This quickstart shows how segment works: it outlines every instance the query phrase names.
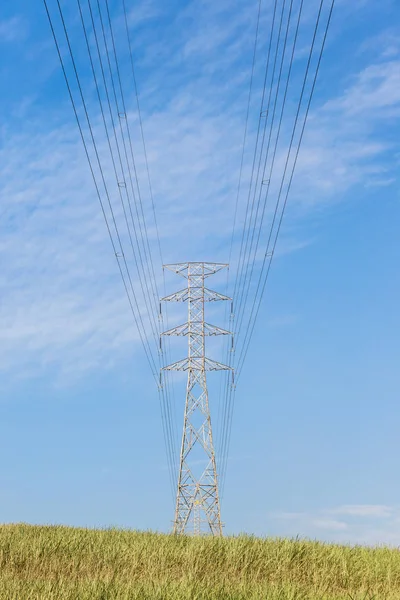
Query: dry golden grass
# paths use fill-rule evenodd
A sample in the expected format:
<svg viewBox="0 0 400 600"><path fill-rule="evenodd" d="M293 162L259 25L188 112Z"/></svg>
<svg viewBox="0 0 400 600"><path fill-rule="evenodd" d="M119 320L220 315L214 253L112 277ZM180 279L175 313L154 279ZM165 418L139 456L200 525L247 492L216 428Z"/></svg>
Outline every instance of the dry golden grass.
<svg viewBox="0 0 400 600"><path fill-rule="evenodd" d="M242 536L217 539L209 537L194 538L119 530L92 530L61 527L38 527L21 524L0 526L0 599L15 600L53 599L68 600L257 600L364 600L400 600L400 553L394 549L384 548L346 547L299 540L264 539Z"/></svg>

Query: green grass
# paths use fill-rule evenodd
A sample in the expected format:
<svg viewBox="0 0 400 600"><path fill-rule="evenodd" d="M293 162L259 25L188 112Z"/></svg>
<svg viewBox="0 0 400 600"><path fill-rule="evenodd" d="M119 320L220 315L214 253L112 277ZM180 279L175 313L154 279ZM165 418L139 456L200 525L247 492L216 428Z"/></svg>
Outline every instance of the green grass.
<svg viewBox="0 0 400 600"><path fill-rule="evenodd" d="M302 540L264 539L242 536L217 539L209 537L192 538L118 530L92 530L61 527L38 527L21 524L0 526L0 599L15 600L51 599L70 600L196 600L316 600L369 599L400 600L400 552L395 549L338 546Z"/></svg>

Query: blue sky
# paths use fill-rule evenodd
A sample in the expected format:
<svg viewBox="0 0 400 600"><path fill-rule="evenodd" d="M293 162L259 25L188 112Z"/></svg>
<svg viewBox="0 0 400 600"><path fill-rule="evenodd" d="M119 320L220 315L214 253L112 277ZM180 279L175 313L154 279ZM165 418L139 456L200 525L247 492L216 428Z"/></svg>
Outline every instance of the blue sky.
<svg viewBox="0 0 400 600"><path fill-rule="evenodd" d="M396 475L398 468L400 413L398 408L399 370L399 217L400 13L396 0L337 1L321 70L280 237L257 326L236 395L229 464L223 503L226 532L302 536L335 541L400 544L400 484ZM129 312L73 115L43 5L20 0L0 7L0 109L3 116L0 133L0 431L2 463L1 518L3 522L59 523L94 526L114 525L168 531L173 515L157 393ZM227 262L238 178L258 2L236 1L169 2L131 1L129 19L144 128L164 262L204 259ZM271 15L271 4L264 2L260 26L260 56L256 65L242 186L248 183L262 77L262 61ZM317 3L308 1L293 81L297 88ZM74 2L64 4L78 61L85 53ZM83 68L82 76L95 123L99 123L90 73ZM178 376L175 397L176 428L180 430L184 396L183 382ZM210 384L212 408L217 415L218 379ZM120 26L120 2L111 2L112 18ZM167 276L167 291L179 290L180 279ZM224 309L217 309L210 320L224 326ZM144 177L144 161L137 146L139 173ZM223 290L226 281L221 275L211 286ZM239 223L243 218L245 195L240 196ZM223 358L218 345L211 349L216 360ZM128 77L127 61L122 63L123 74ZM232 262L238 261L236 239ZM296 98L289 96L289 114ZM180 310L172 316L183 322Z"/></svg>

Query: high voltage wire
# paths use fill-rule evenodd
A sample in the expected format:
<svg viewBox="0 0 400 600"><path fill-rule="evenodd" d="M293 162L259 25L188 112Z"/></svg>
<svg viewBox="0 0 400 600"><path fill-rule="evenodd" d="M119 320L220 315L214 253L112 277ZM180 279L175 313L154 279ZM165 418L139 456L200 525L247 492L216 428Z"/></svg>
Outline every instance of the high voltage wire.
<svg viewBox="0 0 400 600"><path fill-rule="evenodd" d="M336 0L332 0L328 16L321 47L310 93L294 160L286 193L273 244L272 252L268 251L276 218L290 156L300 111L301 102L303 98L316 37L324 0L321 0L316 24L302 88L294 125L285 163L284 171L281 182L272 223L258 283L248 327L246 332L245 341L247 336L247 345L244 343L242 351L238 361L238 376L239 378L248 349L254 328L269 272L284 214L302 141L313 95L323 53L335 1ZM259 297L255 314L253 314L265 264L267 258L269 258L268 267Z"/></svg>
<svg viewBox="0 0 400 600"><path fill-rule="evenodd" d="M109 30L111 35L112 47L117 74L119 88L128 137L130 152L132 160L137 188L141 217L143 221L143 231L141 227L141 220L138 212L136 213L142 238L145 254L147 249L147 259L150 263L152 274L150 278L155 305L154 317L156 321L156 316L159 297L149 241L147 233L146 224L141 193L133 151L132 137L130 130L129 123L117 55L115 40L109 8L108 0L106 0L106 8ZM167 455L169 457L172 485L172 490L174 485L173 480L173 468L175 453L173 429L173 420L171 412L170 391L168 380L166 387L161 387L161 392L164 404L164 413L166 445L168 449ZM129 33L129 28L127 28L127 37L133 78L141 131L142 141L145 157L147 174L156 229L161 262L162 262L161 246L159 238L149 169L148 165L146 148L144 138L143 128L135 78ZM97 0L97 4L98 8L105 47L110 68L111 80L113 84L112 69L110 63L110 56L99 0ZM166 364L162 357L159 353L160 366ZM115 99L118 111L118 104L113 83ZM146 290L149 296L151 296L147 285ZM124 14L126 18L126 8L124 5ZM156 344L158 347L158 339L156 339ZM126 158L129 167L128 156ZM154 328L158 329L156 323ZM124 143L125 152L126 147Z"/></svg>
<svg viewBox="0 0 400 600"><path fill-rule="evenodd" d="M156 346L158 345L157 313L149 308L147 300L150 296L148 281L154 282L152 295L157 295L154 270L146 227L141 196L139 198L143 222L142 226L134 189L128 155L127 147L121 120L126 121L130 149L133 164L135 165L128 118L120 74L117 68L120 93L123 106L123 119L121 119L113 76L109 50L99 2L97 2L98 12L101 24L101 29L106 53L116 110L119 117L120 128L126 162L128 170L132 194L135 200L136 215L142 242L145 249L144 237L146 241L148 252L146 259L151 262L153 279L146 270L139 243L128 190L125 185L125 190L127 195L131 219L134 228L139 254L139 259L143 273L146 290L144 290L139 268L135 259L138 270L140 282L147 309L151 318L152 330ZM165 424L165 434L171 472L175 454L173 431L169 395L169 389L162 390L165 406L163 417ZM124 179L125 178L121 155L112 114L106 78L104 72L103 63L90 0L88 0L88 4L101 70L115 136L118 154ZM109 11L107 9L108 22L113 43L114 59L118 67L118 61ZM139 195L140 190L137 174L135 167L135 177ZM92 64L92 69L97 88L96 76ZM129 232L133 253L135 254L130 233ZM90 48L87 41L89 55L90 57ZM149 169L148 176L150 182ZM85 31L86 41L87 36ZM110 146L111 156L112 151ZM129 227L127 222L128 232Z"/></svg>
<svg viewBox="0 0 400 600"><path fill-rule="evenodd" d="M259 140L261 126L261 122L263 118L263 109L270 62L273 34L278 3L278 0L275 0L270 34L266 64L260 108L260 113L258 123L256 142L255 147L251 175L250 184L245 215L245 220L241 238L238 265L238 271L236 275L232 296L236 306L236 292L239 279L239 272L241 268L241 260L243 252L243 246L247 224L247 217L249 210L251 192ZM229 381L228 377L226 377L225 384L225 399L223 403L222 432L220 443L220 461L222 468L222 474L226 467L225 463L227 459L226 455L225 457L227 424L228 416ZM232 368L233 358L233 352L228 357L228 364ZM231 239L231 255L235 228L235 220L234 222ZM234 315L232 315L230 324L233 329L234 321ZM260 12L257 18L260 19ZM255 61L255 54L252 59ZM237 342L235 338L235 347Z"/></svg>
<svg viewBox="0 0 400 600"><path fill-rule="evenodd" d="M108 0L105 0L109 28L111 36L112 46L116 68L118 81L125 120L128 137L130 152L132 160L137 188L141 215L143 222L143 227L145 234L146 243L143 243L144 247L147 248L148 256L148 260L150 263L152 273L152 277L150 279L153 289L156 314L159 300L159 296L157 288L153 262L151 256L151 251L146 226L146 222L143 205L136 165L134 158L132 139L126 107L125 98L123 89L115 44L115 39L108 4ZM97 0L105 45L108 53L107 39L104 33L103 23L101 15L100 4L99 0Z"/></svg>
<svg viewBox="0 0 400 600"><path fill-rule="evenodd" d="M92 144L111 216L111 220L117 240L116 244L107 215L92 161L74 98L50 12L46 0L43 0L76 120L84 147L107 229L134 320L154 379L160 390L160 401L162 421L166 446L168 466L170 474L172 495L174 498L173 465L174 458L170 403L167 389L158 385L157 369L133 284L110 196L88 112L73 53L64 17L59 0L57 4L65 37L89 131ZM131 232L122 195L121 188L125 190L128 202L130 207L130 201L124 173L123 180L119 181L114 157L89 44L80 0L78 4L97 93L114 171L116 177L127 228L143 294L154 335L157 330L157 321L156 310L150 310L146 302L146 295L140 273L142 268L147 291L147 279L151 280L151 276L142 259L139 241L132 212L130 212L141 265L140 269L134 249ZM124 172L112 110L107 87L90 0L88 0L92 23L99 55L110 114L122 172ZM141 236L145 255L146 249L144 240L147 235L147 245L148 257L151 262L151 252L148 239L142 202L140 197L144 234L141 229ZM153 279L154 308L156 309L157 292L153 264L151 263ZM112 83L114 88L112 71L104 28L102 27L104 40L106 48ZM121 96L124 110L124 115L127 123L126 105L123 96L123 87L119 78ZM114 43L113 47L117 70L119 76L118 60ZM130 146L133 165L135 165L132 144L130 139ZM111 18L108 11L110 31L112 36ZM135 167L135 174L139 195L140 190ZM115 93L116 106L119 118L118 101ZM129 171L130 166L126 151L125 156ZM147 164L149 184L151 186L149 169ZM140 217L137 213L139 227L141 227ZM101 20L101 9L98 1L99 14ZM159 242L160 255L161 257L161 247ZM154 211L154 202L152 197L152 203ZM156 335L156 348L158 348ZM132 194L134 189L132 184Z"/></svg>
<svg viewBox="0 0 400 600"><path fill-rule="evenodd" d="M272 252L269 252L269 247L280 199L283 188L285 177L298 119L305 88L319 23L324 0L322 0L320 5L315 29L311 46L301 94L296 115L295 124L293 128L292 136L286 160L284 172L282 179L275 210L274 218L272 223L259 281L254 301L251 315L248 327L246 331L244 351L239 358L237 370L237 380L239 379L248 350L250 341L253 333L256 320L265 288L281 225L285 208L289 193L298 156L304 132L310 106L321 61L334 4L334 0L332 1L329 13L318 61L304 119L295 158L293 165L282 211L280 217L278 227L275 235ZM258 301L256 313L254 315L254 308L265 262L268 257L269 259L268 267ZM230 438L230 430L227 437Z"/></svg>
<svg viewBox="0 0 400 600"><path fill-rule="evenodd" d="M82 90L77 73L69 41L69 37L66 35L67 42L70 52L81 98L87 122L104 188L109 205L112 219L118 240L120 252L117 249L106 214L106 213L88 149L85 139L70 85L53 24L46 0L43 0L56 46L70 98L90 168L102 210L113 249L120 271L137 328L139 332L142 342L153 376L157 382L155 365L151 350L146 335L144 337L140 326L144 329L143 322L140 311L138 311L139 317L139 322L136 316L126 282L124 272L118 259L123 257L123 261L127 275L131 282L129 271L122 249L122 245L115 219L114 211L113 211L99 156L94 138L93 132ZM65 25L59 1L57 1L64 28L65 30ZM133 296L137 306L137 299L131 284Z"/></svg>
<svg viewBox="0 0 400 600"><path fill-rule="evenodd" d="M120 124L121 135L126 163L128 167L129 178L132 194L135 200L136 217L143 246L143 250L144 258L142 264L145 271L144 259L152 265L151 256L147 255L145 239L146 228L140 191L140 189L134 157L130 131L123 91L119 70L112 29L110 29L115 63L117 70L117 76L123 110L120 112L111 62L110 53L99 0L97 0L98 15L100 19L101 29L109 69L110 77L115 104ZM139 202L137 202L136 197L128 154L128 150L124 132L123 122L125 122L133 168ZM145 281L147 296L151 299L150 288L149 290L148 279L153 288L151 293L154 295L154 287L153 282L155 278L154 273L153 276L145 277ZM156 310L154 306L151 315L156 323ZM155 332L155 342L157 346L157 335ZM91 7L91 0L88 0L89 7ZM135 220L131 214L132 222ZM95 32L95 26L93 22L93 28ZM157 324L155 328L157 331Z"/></svg>
<svg viewBox="0 0 400 600"><path fill-rule="evenodd" d="M147 311L151 314L147 299L148 297L144 290L147 280L136 229L135 221L133 217L131 203L126 182L125 171L122 158L110 99L97 36L94 26L93 15L90 4L89 5L98 55L100 62L103 80L112 127L121 171L122 175L122 179L119 177L106 121L98 83L88 38L86 26L82 11L81 0L77 0L82 25L87 49L99 104L113 167L126 225L134 258ZM122 190L124 190L129 209L135 237L137 243L138 257L134 247L131 229L129 224L128 217ZM154 322L151 323L154 339L157 340L157 333L154 327ZM144 284L142 279L141 268L144 275Z"/></svg>
<svg viewBox="0 0 400 600"><path fill-rule="evenodd" d="M137 106L141 136L143 146L145 162L150 194L155 225L159 252L161 263L163 263L160 239L158 225L155 208L153 192L151 181L145 140L138 93L133 58L131 38L129 30L127 13L125 0L122 0L125 28L128 42L130 62Z"/></svg>
<svg viewBox="0 0 400 600"><path fill-rule="evenodd" d="M272 21L270 44L268 53L260 111L259 124L253 162L252 175L249 191L247 209L249 207L252 188L253 187L253 192L250 211L249 226L243 228L241 247L239 258L240 265L240 254L244 255L241 262L240 272L238 271L235 282L235 288L239 297L237 301L235 297L235 321L238 320L240 325L240 317L244 292L247 280L248 264L247 256L251 251L251 244L249 250L249 244L250 230L252 226L253 215L258 184L259 180L267 127L268 118L270 111L271 101L281 37L282 28L284 19L286 0L282 4L282 8L280 16L271 81L266 108L264 106L265 91L268 75L271 48L276 12L276 2L274 9L274 15ZM271 122L270 133L268 140L267 155L264 162L267 161L277 99L279 94L281 75L290 24L290 19L292 10L293 0L291 0L286 29L282 54L281 66L276 87L274 110ZM229 386L226 390L224 432L225 430L222 453L224 469L226 469L227 454L227 436L229 429ZM264 123L255 184L254 187L252 185L257 152L261 120L264 120ZM258 205L254 220L254 227L255 227L258 211ZM239 340L239 332L235 330L235 339ZM247 233L244 246L242 245L247 228ZM242 281L243 275L244 271L244 280Z"/></svg>
<svg viewBox="0 0 400 600"><path fill-rule="evenodd" d="M158 249L161 265L163 264L161 245L155 206L146 146L137 85L133 58L132 45L128 22L126 4L125 0L122 0L125 28L129 52L129 56L136 101L140 129L144 155L148 184L157 240ZM169 437L173 455L172 462L177 461L177 456L175 450L175 444L176 434L175 421L173 417L170 396L172 387L172 394L174 394L174 388L168 370L165 374L165 394L167 399L168 425L170 432ZM161 363L164 368L170 361L170 340L168 337L166 351L161 353ZM164 269L162 272L164 296L166 296L166 290ZM163 324L163 315L161 311L159 312L161 323L159 332L164 329ZM107 10L110 26L111 31L112 29L108 1L106 0ZM169 330L168 308L166 306L166 326ZM159 296L156 286L156 306L158 306ZM151 253L148 238L147 243L150 257ZM153 275L155 283L156 281L153 268Z"/></svg>
<svg viewBox="0 0 400 600"><path fill-rule="evenodd" d="M288 16L278 78L273 106L266 151L259 189L258 199L254 216L254 225L249 227L247 233L243 262L244 268L244 278L241 284L239 298L237 305L237 314L238 328L236 334L239 337L242 318L242 310L245 305L245 299L244 297L249 270L248 269L254 238L254 233L256 229L261 199L262 191L264 184L269 190L269 185L270 179L264 181L266 166L268 161L272 135L273 131L277 104L281 83L283 66L284 62L289 30L293 3L293 0L291 0ZM277 62L279 45L280 31L279 31L272 75L272 79L264 123L263 133L259 159L257 170L256 182L254 186L250 223L252 222L252 216L256 202L258 183L260 180L261 167L267 128L268 117L270 112L272 93ZM260 229L262 225L262 217L260 223ZM282 10L282 18L284 13ZM277 140L279 135L279 129L278 133Z"/></svg>
<svg viewBox="0 0 400 600"><path fill-rule="evenodd" d="M321 0L309 54L305 75L298 105L290 143L286 158L285 165L270 231L252 307L245 333L243 345L237 362L236 383L239 379L250 344L269 273L270 268L281 226L290 190L304 132L313 95L329 27L335 0L332 0L329 11L317 64L309 97L295 156L283 204L274 238L272 237L285 180L291 152L309 71L324 2ZM223 461L224 468L221 474L222 484L222 491L225 479L227 456L230 440L235 391L232 387L228 392L227 402L228 406L225 434L225 443ZM269 259L266 274L264 270L267 259ZM276 148L274 149L273 163L275 159ZM273 239L272 249L270 250L271 239ZM286 91L285 89L284 102L286 98ZM261 229L260 227L258 238L259 239ZM293 51L291 61L293 61ZM295 38L297 39L297 32Z"/></svg>
<svg viewBox="0 0 400 600"><path fill-rule="evenodd" d="M154 220L161 265L164 263L162 254L158 223L156 215L154 199L147 154L143 125L135 72L133 57L132 45L128 22L128 18L126 6L126 1L122 0L125 28L129 51L129 55L136 100L142 142L149 188ZM171 375L169 371L165 371L165 377L167 394L171 394L172 388L173 403L175 407L174 387L173 380L171 382ZM163 361L163 367L170 363L171 349L171 341L168 336L165 359ZM166 329L169 330L168 306L165 306L165 313ZM163 286L164 296L167 295L164 269L162 269ZM175 419L171 418L172 422L173 435L173 439L176 439ZM164 330L163 321L163 314L160 309L161 326L159 331ZM164 358L164 353L161 357ZM170 409L171 411L171 402Z"/></svg>
<svg viewBox="0 0 400 600"><path fill-rule="evenodd" d="M72 105L107 229L134 320L153 377L159 389L161 414L172 495L174 498L175 426L171 405L169 372L165 373L163 386L156 363L165 368L170 348L168 344L163 352L159 342L161 310L158 314L159 293L134 152L123 83L108 0L96 1L103 43L101 49L91 2L87 2L106 99L102 98L81 0L77 1L97 97L125 224L136 268L150 328L149 335L133 282L115 212L89 114L60 1L56 1L90 137L94 160L91 156L49 9L47 0L43 0ZM233 295L237 299L235 316L231 313L230 324L236 333L237 361L226 347L228 366L236 365L236 385L242 373L257 319L282 223L319 70L335 0L326 0L331 3L316 67L292 166L288 172L294 140L297 132L317 36L325 0L321 0L282 176L268 235L263 226L275 168L276 158L296 47L304 0L300 1L291 55L287 71L283 100L279 101L294 1L290 0L285 29L284 22L286 0L282 0L274 57L271 53L276 25L278 0L275 0L269 41L256 139L239 252ZM223 398L220 399L220 477L223 493L231 433L235 396L235 386L230 386L228 376L225 381ZM132 46L129 30L126 2L122 0L126 33L152 210L160 258L162 263L162 253L133 61ZM236 226L245 150L260 22L261 4L259 0L257 22L244 134L229 256L231 261ZM255 291L252 293L254 272L260 244L264 253ZM267 105L264 106L271 62L273 62ZM108 71L104 68L103 55L107 59ZM108 107L110 125L103 106ZM149 342L152 336L155 343L154 349ZM275 83L276 68L279 63L278 75ZM229 289L229 272L225 286ZM282 49L282 27L285 31ZM132 198L135 211L135 216L132 209ZM281 200L286 184L286 192Z"/></svg>
<svg viewBox="0 0 400 600"><path fill-rule="evenodd" d="M245 217L241 239L237 272L232 296L236 305L236 292L239 279L239 271L241 267L241 260L246 227L247 227L247 216L249 211L251 192L257 153L262 120L264 111L263 111L265 95L270 64L272 43L278 2L278 0L275 0L274 5L273 17L272 17L265 71L258 124L254 154L253 158L252 167ZM226 462L227 458L226 453L226 439L228 418L230 390L228 377L226 378L225 387L225 397L223 409L222 428L222 432L220 445L221 481L223 478L223 474L226 468ZM232 368L233 358L233 353L230 354L228 364ZM234 231L233 227L231 239L231 251L232 249ZM234 316L231 321L232 327L234 322ZM237 342L235 338L235 347Z"/></svg>
<svg viewBox="0 0 400 600"><path fill-rule="evenodd" d="M248 97L243 140L238 183L236 196L234 218L231 238L228 264L231 260L233 245L234 233L236 224L238 204L240 193L242 178L244 159L245 148L247 136L248 124L252 91L255 65L257 48L259 29L261 9L261 0L259 0L254 46L250 81Z"/></svg>
<svg viewBox="0 0 400 600"><path fill-rule="evenodd" d="M268 75L273 35L273 30L274 30L277 6L278 0L275 0L273 16L271 26L267 59L263 87L258 124L255 148L252 167L247 203L245 214L245 219L241 239L238 264L238 272L235 281L233 292L233 297L236 297L237 284L240 278L239 273L241 269L241 259L243 251L243 246L247 225L247 219L249 211L251 192L257 153L259 136L260 136L261 123L263 116L263 108L267 82Z"/></svg>
<svg viewBox="0 0 400 600"><path fill-rule="evenodd" d="M281 109L271 164L267 180L266 189L258 229L258 233L253 254L251 267L248 281L251 282L261 235L262 228L269 194L271 188L270 183L272 178L276 155L280 136L290 79L293 63L303 6L303 0L301 0L296 27L292 50ZM265 161L261 180L264 181L265 173L267 165L275 115L283 65L285 54L287 35L286 36L284 49L281 62L280 71L277 87L270 130ZM244 282L244 287L246 288L244 298L242 298L242 305L238 310L238 324L237 335L239 338L241 330L250 288L250 284L247 288ZM255 221L256 224L261 200L263 185L260 186ZM253 244L256 228L255 225L252 231L249 258ZM287 24L289 25L290 16ZM245 269L247 274L248 268Z"/></svg>
<svg viewBox="0 0 400 600"><path fill-rule="evenodd" d="M250 108L252 91L257 49L259 29L261 10L261 0L259 0L253 54L251 72L247 105L241 157L239 173L239 177L236 196L234 218L231 238L228 265L230 264L231 260L238 205L240 193L244 161L244 157L247 135ZM218 426L220 430L219 432L222 439L221 424L222 403L223 397L221 393L222 389L223 379L221 376L220 381L219 399L218 410ZM225 363L231 365L229 342L227 342ZM229 285L230 269L229 265L227 269L226 290L226 295L228 295ZM228 370L225 377L225 389L229 384L231 376ZM230 330L230 326L232 325L232 307L231 310L231 315L227 329ZM225 304L225 322L227 317L227 309Z"/></svg>
<svg viewBox="0 0 400 600"><path fill-rule="evenodd" d="M239 258L243 257L235 280L234 296L239 298L239 307L241 304L241 297L245 282L242 283L243 275L243 271L245 268L250 231L252 226L252 219L262 157L264 144L265 140L266 126L269 114L277 60L279 47L281 39L281 33L283 22L286 0L283 0L281 13L279 23L279 27L273 64L272 76L266 108L264 106L264 98L269 66L270 50L268 53L267 65L264 83L260 114L259 125L254 156L246 210L246 215L245 224L243 228ZM250 199L252 195L254 170L257 155L260 126L263 119L264 123L258 167L253 196L250 203ZM249 223L247 227L247 216L249 214ZM272 24L272 31L274 27L274 18Z"/></svg>
<svg viewBox="0 0 400 600"><path fill-rule="evenodd" d="M147 231L142 199L133 150L132 138L129 123L121 77L118 61L115 40L108 3L108 0L105 1L109 29L111 36L113 54L117 72L117 76L121 99L128 137L130 152L132 160L137 188L141 217L143 221L143 230L142 230L140 217L137 211L137 216L142 239L145 237L144 248L147 249L147 258L150 263L152 274L150 278L155 305L155 313L154 318L156 319L157 310L159 298L148 236ZM166 380L167 386L162 388L162 392L165 396L168 445L171 449L170 456L171 465L173 465L175 453L173 418L171 412L170 392L169 379ZM154 217L155 221L161 261L162 260L161 249L155 213L154 202L146 151L140 109L137 92L136 79L134 73L133 62L128 28L127 30L129 51L137 103L140 119L142 139L146 160L148 180ZM97 4L98 8L105 47L110 68L111 81L113 82L112 71L110 60L110 56L99 0L97 0ZM163 360L163 356L159 355L160 359L160 367L166 364ZM116 105L118 111L118 104L113 83ZM126 8L124 5L124 13L126 17ZM126 156L127 163L129 164L128 157ZM148 287L146 292L150 295ZM158 347L158 341L156 338L156 344ZM126 152L126 147L124 142L124 148Z"/></svg>

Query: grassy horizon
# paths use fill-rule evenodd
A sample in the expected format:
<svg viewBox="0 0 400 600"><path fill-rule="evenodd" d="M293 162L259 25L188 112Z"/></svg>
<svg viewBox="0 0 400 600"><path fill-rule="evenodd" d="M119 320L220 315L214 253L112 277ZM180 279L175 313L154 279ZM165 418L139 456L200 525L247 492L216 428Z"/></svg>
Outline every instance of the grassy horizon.
<svg viewBox="0 0 400 600"><path fill-rule="evenodd" d="M343 546L299 539L259 538L243 535L221 538L176 536L165 534L116 529L99 530L58 526L35 526L24 524L0 525L0 599L17 600L225 600L400 600L400 553L396 548L383 547Z"/></svg>

